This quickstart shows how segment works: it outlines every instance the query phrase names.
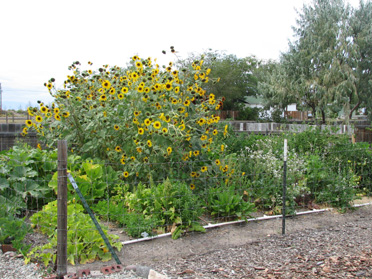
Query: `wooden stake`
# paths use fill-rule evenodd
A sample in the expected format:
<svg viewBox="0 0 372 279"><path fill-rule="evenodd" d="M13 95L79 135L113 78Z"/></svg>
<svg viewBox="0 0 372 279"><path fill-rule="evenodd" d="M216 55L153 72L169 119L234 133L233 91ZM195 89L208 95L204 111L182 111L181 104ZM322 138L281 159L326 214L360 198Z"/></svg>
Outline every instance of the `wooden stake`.
<svg viewBox="0 0 372 279"><path fill-rule="evenodd" d="M63 278L67 273L67 140L58 140L58 177L57 210L58 219L57 228L57 278Z"/></svg>

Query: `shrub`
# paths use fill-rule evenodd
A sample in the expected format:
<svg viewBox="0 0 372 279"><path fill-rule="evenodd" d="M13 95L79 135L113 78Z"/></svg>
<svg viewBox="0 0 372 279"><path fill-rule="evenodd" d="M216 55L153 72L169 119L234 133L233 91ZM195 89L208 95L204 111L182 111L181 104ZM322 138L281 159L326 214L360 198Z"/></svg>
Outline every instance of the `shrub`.
<svg viewBox="0 0 372 279"><path fill-rule="evenodd" d="M64 83L64 88L56 90L53 78L45 84L56 101L50 107L40 102L39 108L28 108L29 114L35 117L35 121L25 121L29 129L34 129L49 146L54 146L57 140L62 138L73 144L74 152L83 156L108 160L115 165L122 164L123 176L127 181L148 181L150 176L157 182L167 177L169 171L158 167L161 163L199 160L203 160L206 152L215 148L214 139L219 131L215 129L220 117L214 115L221 106L222 102L202 88L210 81L208 76L211 71L203 65L203 60L194 62L185 68L175 69L171 63L163 69L150 58L144 60L134 55L128 68L112 67L105 65L96 71L80 69L80 62L74 62L69 68L74 72Z"/></svg>

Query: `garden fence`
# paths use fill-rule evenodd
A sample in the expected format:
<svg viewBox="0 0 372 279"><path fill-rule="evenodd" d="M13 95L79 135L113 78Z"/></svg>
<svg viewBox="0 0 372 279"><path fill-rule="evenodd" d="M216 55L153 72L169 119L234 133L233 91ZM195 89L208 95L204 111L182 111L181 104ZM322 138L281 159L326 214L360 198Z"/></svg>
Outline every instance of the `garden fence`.
<svg viewBox="0 0 372 279"><path fill-rule="evenodd" d="M246 231L252 233L256 225L250 221L270 219L271 234L291 232L295 222L300 222L301 215L316 212L326 212L330 207L342 211L355 204L368 203L368 196L372 194L371 151L369 146L341 146L318 153L312 152L295 153L288 142L288 152L283 145L276 151L245 148L239 153L223 159L201 160L196 156L193 161L184 161L157 163L129 161L125 163L83 160L67 150L66 142L60 141L58 147L58 155L39 150L33 151L15 148L11 156L3 158L0 191L2 218L9 214L17 216L8 223L24 216L26 223L32 225L33 231L20 225L22 229L8 229L8 236L3 227L0 231L0 237L10 240L25 230L27 234L23 246L27 260L40 260L46 265L54 264L58 257L57 270L59 275L66 274L68 263L89 263L96 260L107 261L111 259L111 253L88 214L68 177L67 172L71 175L120 259L124 262L134 258L133 253L144 253L140 248L131 250L129 244L166 236L170 240L203 233L209 234L209 228L238 224L242 239ZM283 211L291 219L287 224L281 219ZM146 242L147 251L151 251L151 242ZM43 234L47 237L34 237Z"/></svg>

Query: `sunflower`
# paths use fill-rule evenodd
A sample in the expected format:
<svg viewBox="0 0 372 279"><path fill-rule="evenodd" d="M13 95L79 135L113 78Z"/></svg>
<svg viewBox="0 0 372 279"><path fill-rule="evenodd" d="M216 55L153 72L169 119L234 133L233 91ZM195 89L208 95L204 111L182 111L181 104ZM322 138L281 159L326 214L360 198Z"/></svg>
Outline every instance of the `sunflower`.
<svg viewBox="0 0 372 279"><path fill-rule="evenodd" d="M136 149L138 153L142 153L142 149L143 148L140 147L136 148Z"/></svg>
<svg viewBox="0 0 372 279"><path fill-rule="evenodd" d="M148 118L144 120L144 124L147 126L148 126L152 123L151 122Z"/></svg>
<svg viewBox="0 0 372 279"><path fill-rule="evenodd" d="M214 131L213 129L213 135L217 135L218 133L219 132L215 129Z"/></svg>
<svg viewBox="0 0 372 279"><path fill-rule="evenodd" d="M47 87L49 90L52 89L53 86L52 83L48 83L47 86Z"/></svg>
<svg viewBox="0 0 372 279"><path fill-rule="evenodd" d="M216 159L215 162L216 165L220 165L221 163L219 159Z"/></svg>
<svg viewBox="0 0 372 279"><path fill-rule="evenodd" d="M47 108L44 106L43 105L40 109L41 112L45 114L47 112Z"/></svg>
<svg viewBox="0 0 372 279"><path fill-rule="evenodd" d="M122 100L124 97L124 95L120 93L118 95L118 99Z"/></svg>
<svg viewBox="0 0 372 279"><path fill-rule="evenodd" d="M135 117L139 116L141 112L139 111L134 111L134 115Z"/></svg>
<svg viewBox="0 0 372 279"><path fill-rule="evenodd" d="M200 118L202 119L199 119L198 124L201 126L205 124L206 122L204 118Z"/></svg>
<svg viewBox="0 0 372 279"><path fill-rule="evenodd" d="M60 115L59 114L55 114L54 118L58 121L62 120L61 119Z"/></svg>
<svg viewBox="0 0 372 279"><path fill-rule="evenodd" d="M124 170L123 175L126 179L129 175L129 172L125 171Z"/></svg>
<svg viewBox="0 0 372 279"><path fill-rule="evenodd" d="M207 140L208 137L206 135L202 135L201 138L202 141Z"/></svg>
<svg viewBox="0 0 372 279"><path fill-rule="evenodd" d="M196 151L193 151L194 156L198 156L200 153L200 151L198 150L194 150Z"/></svg>
<svg viewBox="0 0 372 279"><path fill-rule="evenodd" d="M124 164L126 163L124 158L121 158L120 161L122 165L126 165Z"/></svg>
<svg viewBox="0 0 372 279"><path fill-rule="evenodd" d="M157 129L161 128L161 123L159 121L155 121L153 125L154 128Z"/></svg>
<svg viewBox="0 0 372 279"><path fill-rule="evenodd" d="M123 87L121 90L122 93L124 94L128 93L128 88L127 87Z"/></svg>
<svg viewBox="0 0 372 279"><path fill-rule="evenodd" d="M221 152L223 152L225 148L225 146L223 145L221 145Z"/></svg>
<svg viewBox="0 0 372 279"><path fill-rule="evenodd" d="M27 127L31 127L32 125L32 121L30 120L26 120L26 122L25 122L27 126Z"/></svg>
<svg viewBox="0 0 372 279"><path fill-rule="evenodd" d="M132 57L132 61L133 59L134 61L139 60L139 57L136 55Z"/></svg>
<svg viewBox="0 0 372 279"><path fill-rule="evenodd" d="M22 131L23 131L23 134L27 135L28 134L28 130L27 127L24 127Z"/></svg>
<svg viewBox="0 0 372 279"><path fill-rule="evenodd" d="M144 129L143 128L139 128L138 130L138 134L143 135L144 133Z"/></svg>
<svg viewBox="0 0 372 279"><path fill-rule="evenodd" d="M99 101L106 101L107 99L106 94L105 96L104 94L100 96Z"/></svg>
<svg viewBox="0 0 372 279"><path fill-rule="evenodd" d="M167 133L168 131L168 129L164 127L162 130L163 133Z"/></svg>
<svg viewBox="0 0 372 279"><path fill-rule="evenodd" d="M181 131L185 130L185 126L186 125L182 124L180 125L179 126L179 127Z"/></svg>
<svg viewBox="0 0 372 279"><path fill-rule="evenodd" d="M111 88L111 84L110 81L106 80L105 79L102 83L102 87L106 89L107 89Z"/></svg>
<svg viewBox="0 0 372 279"><path fill-rule="evenodd" d="M111 95L115 94L116 91L114 87L111 87L109 92Z"/></svg>
<svg viewBox="0 0 372 279"><path fill-rule="evenodd" d="M190 105L190 101L188 100L187 99L184 103L185 106L189 106Z"/></svg>
<svg viewBox="0 0 372 279"><path fill-rule="evenodd" d="M151 140L148 140L147 143L148 147L152 147L152 143Z"/></svg>
<svg viewBox="0 0 372 279"><path fill-rule="evenodd" d="M227 172L228 170L228 165L225 165L224 169L223 167L223 172Z"/></svg>
<svg viewBox="0 0 372 279"><path fill-rule="evenodd" d="M193 190L195 189L195 184L191 183L193 184L190 184L190 189Z"/></svg>
<svg viewBox="0 0 372 279"><path fill-rule="evenodd" d="M190 175L191 177L195 177L197 175L196 172L191 172Z"/></svg>
<svg viewBox="0 0 372 279"><path fill-rule="evenodd" d="M165 88L168 92L169 91L172 89L172 84L168 82L168 83L165 84Z"/></svg>
<svg viewBox="0 0 372 279"><path fill-rule="evenodd" d="M137 80L139 77L137 73L133 72L131 75L131 77L133 80Z"/></svg>
<svg viewBox="0 0 372 279"><path fill-rule="evenodd" d="M201 172L206 172L208 169L208 167L206 166L204 166L201 168Z"/></svg>
<svg viewBox="0 0 372 279"><path fill-rule="evenodd" d="M42 122L43 118L40 116L36 116L35 120L37 121L35 122L40 122L38 123Z"/></svg>
<svg viewBox="0 0 372 279"><path fill-rule="evenodd" d="M114 125L114 128L117 132L119 130L119 126L118 125Z"/></svg>
<svg viewBox="0 0 372 279"><path fill-rule="evenodd" d="M167 150L168 155L170 155L172 152L172 148L170 147L168 147Z"/></svg>
<svg viewBox="0 0 372 279"><path fill-rule="evenodd" d="M116 146L115 149L115 151L119 152L122 151L121 147L120 146Z"/></svg>
<svg viewBox="0 0 372 279"><path fill-rule="evenodd" d="M54 110L53 110L55 114L57 114L61 111L60 110L59 108L54 108Z"/></svg>
<svg viewBox="0 0 372 279"><path fill-rule="evenodd" d="M144 91L144 87L142 86L138 86L137 89L138 92L141 93Z"/></svg>
<svg viewBox="0 0 372 279"><path fill-rule="evenodd" d="M135 64L137 68L142 68L143 65L142 64L140 61L137 61L136 64Z"/></svg>

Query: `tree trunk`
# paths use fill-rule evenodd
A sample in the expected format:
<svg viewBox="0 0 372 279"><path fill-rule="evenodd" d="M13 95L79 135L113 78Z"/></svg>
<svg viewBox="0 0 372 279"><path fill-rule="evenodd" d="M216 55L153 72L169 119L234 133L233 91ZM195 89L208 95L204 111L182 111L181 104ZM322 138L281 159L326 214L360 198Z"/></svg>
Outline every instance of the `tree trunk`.
<svg viewBox="0 0 372 279"><path fill-rule="evenodd" d="M361 101L358 101L358 102L351 110L349 114L349 120L351 120L353 112L357 109L358 109L359 105L360 107Z"/></svg>
<svg viewBox="0 0 372 279"><path fill-rule="evenodd" d="M325 124L326 123L326 119L324 110L321 110L322 118L322 124Z"/></svg>

